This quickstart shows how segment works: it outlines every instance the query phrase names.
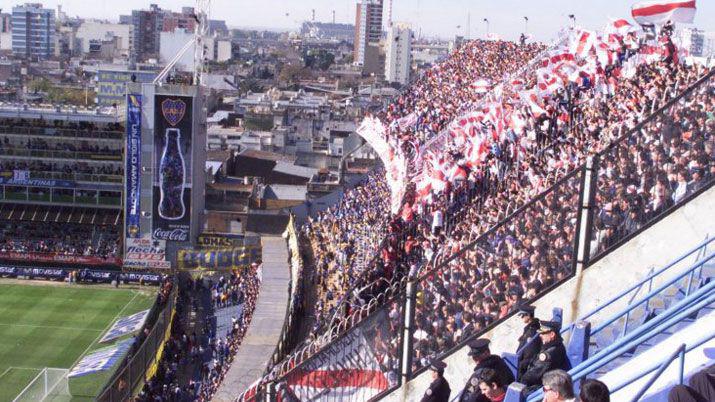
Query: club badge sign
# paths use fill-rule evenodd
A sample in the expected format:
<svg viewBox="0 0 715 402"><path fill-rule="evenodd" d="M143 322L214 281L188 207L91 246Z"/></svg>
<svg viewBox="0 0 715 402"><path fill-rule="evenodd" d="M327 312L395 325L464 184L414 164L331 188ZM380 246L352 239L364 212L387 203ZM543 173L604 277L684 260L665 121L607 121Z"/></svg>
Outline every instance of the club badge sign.
<svg viewBox="0 0 715 402"><path fill-rule="evenodd" d="M155 156L153 196L153 220L152 235L153 239L177 242L189 242L191 175L192 106L192 97L158 95L155 99Z"/></svg>

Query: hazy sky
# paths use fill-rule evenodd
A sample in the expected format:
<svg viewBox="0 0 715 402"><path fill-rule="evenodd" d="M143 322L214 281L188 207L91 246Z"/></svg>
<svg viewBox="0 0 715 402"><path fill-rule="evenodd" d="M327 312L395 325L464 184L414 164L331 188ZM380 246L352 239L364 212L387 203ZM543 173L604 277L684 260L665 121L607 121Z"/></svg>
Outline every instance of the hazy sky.
<svg viewBox="0 0 715 402"><path fill-rule="evenodd" d="M424 35L448 38L458 34L464 35L467 23L467 14L471 15L471 38L484 37L486 30L485 17L490 21L490 32L494 32L506 39L516 39L524 29L524 16L529 17L528 30L539 40L550 40L559 27L569 24L567 15L574 14L579 25L589 28L600 28L612 17L617 18L630 17L630 7L635 0L400 0L393 0L393 20L411 23L415 31L421 30ZM310 18L312 9L316 9L316 21L327 21L332 20L332 10L336 11L336 22L354 22L355 0L212 0L211 19L225 19L230 27L250 27L294 29L303 21ZM169 0L44 0L45 6L54 7L60 3L67 15L118 20L119 14L129 14L131 9L148 8L150 3L157 3L160 7L178 10L183 6L192 6L194 1ZM715 31L715 0L698 0L695 26L708 31ZM17 4L25 1L2 0L4 4Z"/></svg>

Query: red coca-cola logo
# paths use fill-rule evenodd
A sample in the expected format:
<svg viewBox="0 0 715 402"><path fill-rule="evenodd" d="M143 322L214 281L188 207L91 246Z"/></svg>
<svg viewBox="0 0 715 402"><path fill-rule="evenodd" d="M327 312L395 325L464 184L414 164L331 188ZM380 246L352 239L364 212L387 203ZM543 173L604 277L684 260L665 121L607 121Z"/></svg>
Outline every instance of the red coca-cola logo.
<svg viewBox="0 0 715 402"><path fill-rule="evenodd" d="M180 229L166 230L160 228L156 228L153 233L153 238L156 239L174 241L183 242L188 240L188 234L189 236L188 230L184 229Z"/></svg>

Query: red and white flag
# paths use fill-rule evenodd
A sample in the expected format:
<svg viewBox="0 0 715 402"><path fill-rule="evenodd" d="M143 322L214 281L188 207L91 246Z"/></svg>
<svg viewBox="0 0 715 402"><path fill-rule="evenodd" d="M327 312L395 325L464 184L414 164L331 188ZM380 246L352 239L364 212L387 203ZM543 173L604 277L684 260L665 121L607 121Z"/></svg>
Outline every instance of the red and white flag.
<svg viewBox="0 0 715 402"><path fill-rule="evenodd" d="M373 351L362 332L359 330L351 332L333 348L328 348L318 356L289 373L286 378L286 384L291 393L300 400L352 400L359 401L368 400L389 388L390 384L386 374L380 367L378 358Z"/></svg>
<svg viewBox="0 0 715 402"><path fill-rule="evenodd" d="M589 51L592 49L596 42L596 34L593 32L585 30L580 30L582 31L577 32L575 37L572 40L569 49L571 54L581 58L585 58L589 55Z"/></svg>
<svg viewBox="0 0 715 402"><path fill-rule="evenodd" d="M619 19L615 20L611 19L605 30L606 33L611 34L617 34L623 36L627 35L630 32L636 30L627 20L623 19Z"/></svg>
<svg viewBox="0 0 715 402"><path fill-rule="evenodd" d="M487 93L489 90L489 83L487 80L483 79L479 79L477 80L471 84L472 89L477 93Z"/></svg>
<svg viewBox="0 0 715 402"><path fill-rule="evenodd" d="M632 6L632 15L636 22L642 25L652 24L661 25L669 21L683 23L692 23L696 12L696 0L650 0L648 1L642 1L637 3Z"/></svg>

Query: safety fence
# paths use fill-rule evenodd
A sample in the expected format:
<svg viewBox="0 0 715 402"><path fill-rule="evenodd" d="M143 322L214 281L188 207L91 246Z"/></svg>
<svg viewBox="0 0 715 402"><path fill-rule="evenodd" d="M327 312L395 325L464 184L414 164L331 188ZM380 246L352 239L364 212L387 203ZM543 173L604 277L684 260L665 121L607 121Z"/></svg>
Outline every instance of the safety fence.
<svg viewBox="0 0 715 402"><path fill-rule="evenodd" d="M178 284L174 281L172 288L164 303L157 301L150 312L147 322L139 333L142 334L149 333L145 337L140 335L134 346L129 352L98 396L96 401L105 402L126 401L131 399L137 389L157 372L158 365L171 332L171 327L176 311Z"/></svg>

